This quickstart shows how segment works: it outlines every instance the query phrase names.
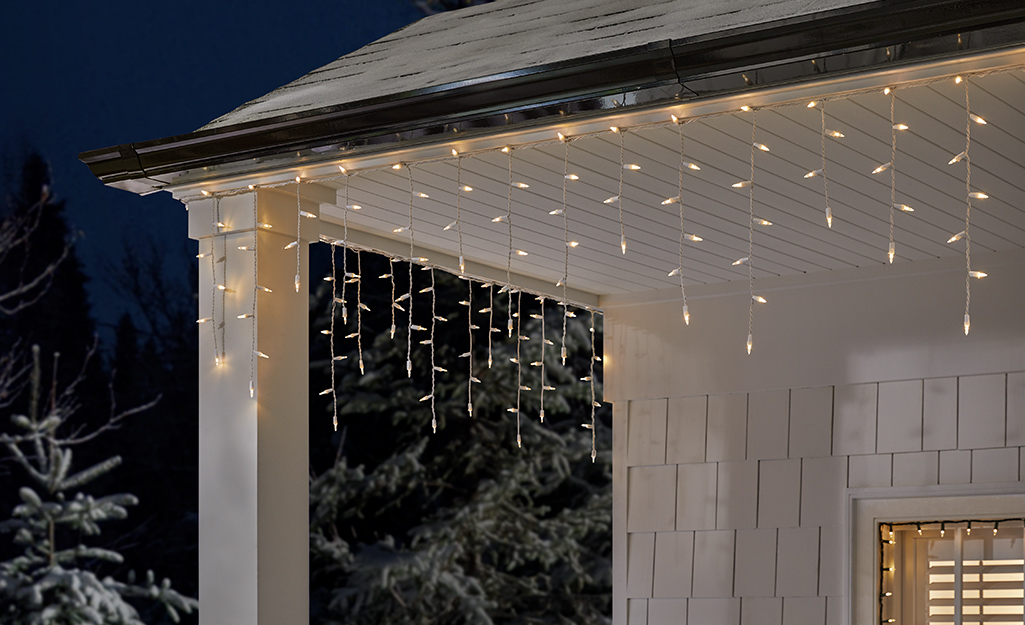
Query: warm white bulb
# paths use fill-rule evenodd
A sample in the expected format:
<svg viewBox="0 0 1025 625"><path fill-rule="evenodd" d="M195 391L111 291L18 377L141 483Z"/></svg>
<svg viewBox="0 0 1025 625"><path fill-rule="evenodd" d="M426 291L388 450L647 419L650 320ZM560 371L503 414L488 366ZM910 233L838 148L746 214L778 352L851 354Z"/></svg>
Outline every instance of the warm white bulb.
<svg viewBox="0 0 1025 625"><path fill-rule="evenodd" d="M462 191L467 192L472 192L473 190L472 186L464 185L461 188Z"/></svg>
<svg viewBox="0 0 1025 625"><path fill-rule="evenodd" d="M662 205L668 205L676 203L680 201L680 197L678 196L674 196L676 197L671 197L666 199L661 202Z"/></svg>
<svg viewBox="0 0 1025 625"><path fill-rule="evenodd" d="M701 167L696 164L695 164L691 162L685 161L684 160L683 165L691 170L700 171Z"/></svg>
<svg viewBox="0 0 1025 625"><path fill-rule="evenodd" d="M509 153L510 152L510 148L507 146L506 146L501 149L501 152L505 153Z"/></svg>
<svg viewBox="0 0 1025 625"><path fill-rule="evenodd" d="M395 163L397 164L393 164L391 168L394 170L400 170L402 167L403 166L399 163Z"/></svg>
<svg viewBox="0 0 1025 625"><path fill-rule="evenodd" d="M742 181L740 181L730 185L734 188L745 188L750 186L752 181L746 180Z"/></svg>
<svg viewBox="0 0 1025 625"><path fill-rule="evenodd" d="M616 126L610 126L610 130L614 133L617 133L621 130Z"/></svg>
<svg viewBox="0 0 1025 625"><path fill-rule="evenodd" d="M567 244L569 247L574 248L578 247L579 246L579 242L577 241L569 241Z"/></svg>
<svg viewBox="0 0 1025 625"><path fill-rule="evenodd" d="M676 268L674 269L668 273L668 277L672 277L677 276L681 274L681 268Z"/></svg>
<svg viewBox="0 0 1025 625"><path fill-rule="evenodd" d="M891 89L890 87L886 87L885 89L884 87L884 93L885 95L889 95L891 91Z"/></svg>
<svg viewBox="0 0 1025 625"><path fill-rule="evenodd" d="M579 176L575 174L568 174L564 176L567 180L579 180Z"/></svg>
<svg viewBox="0 0 1025 625"><path fill-rule="evenodd" d="M835 138L843 138L846 136L842 132L834 130L827 129L825 132L826 135Z"/></svg>
<svg viewBox="0 0 1025 625"><path fill-rule="evenodd" d="M754 142L753 146L758 149L765 152L769 152L771 150L765 145L760 143Z"/></svg>
<svg viewBox="0 0 1025 625"><path fill-rule="evenodd" d="M514 186L518 188L523 189L529 188L529 184L521 182L514 182L513 185Z"/></svg>
<svg viewBox="0 0 1025 625"><path fill-rule="evenodd" d="M817 106L817 102L815 101L811 101L807 104L807 108L814 108Z"/></svg>
<svg viewBox="0 0 1025 625"><path fill-rule="evenodd" d="M209 196L210 194L209 192L205 190L201 190L201 194L204 196Z"/></svg>
<svg viewBox="0 0 1025 625"><path fill-rule="evenodd" d="M625 255L627 249L627 245L625 237L625 235L624 234L621 238L621 250L624 255Z"/></svg>
<svg viewBox="0 0 1025 625"><path fill-rule="evenodd" d="M982 125L986 125L987 124L986 120L979 116L973 113L970 114L970 119L978 124Z"/></svg>
<svg viewBox="0 0 1025 625"><path fill-rule="evenodd" d="M988 275L987 273L980 271L974 271L974 270L968 272L969 276L973 278L981 279L987 277Z"/></svg>
<svg viewBox="0 0 1025 625"><path fill-rule="evenodd" d="M970 315L966 313L964 317L964 330L966 337L969 333L970 327Z"/></svg>
<svg viewBox="0 0 1025 625"><path fill-rule="evenodd" d="M516 250L516 254L520 256L528 256L528 252L521 250Z"/></svg>
<svg viewBox="0 0 1025 625"><path fill-rule="evenodd" d="M893 124L892 128L895 130L902 131L907 130L910 128L908 126L902 123L896 123L898 124Z"/></svg>
<svg viewBox="0 0 1025 625"><path fill-rule="evenodd" d="M895 247L893 242L891 241L888 248L888 253L889 263L893 263L894 258L895 254Z"/></svg>
<svg viewBox="0 0 1025 625"><path fill-rule="evenodd" d="M954 164L961 161L968 155L963 151L958 154L948 161L948 165Z"/></svg>
<svg viewBox="0 0 1025 625"><path fill-rule="evenodd" d="M684 234L685 238L689 240L694 242L698 242L703 241L703 238L697 235L691 234Z"/></svg>
<svg viewBox="0 0 1025 625"><path fill-rule="evenodd" d="M622 169L633 171L638 171L642 168L639 165L635 164L624 164Z"/></svg>
<svg viewBox="0 0 1025 625"><path fill-rule="evenodd" d="M750 106L746 105L742 105L740 108L741 111L747 112L751 110Z"/></svg>
<svg viewBox="0 0 1025 625"><path fill-rule="evenodd" d="M823 175L823 170L821 169L816 169L818 170L814 170L810 171L804 175L804 178L810 178Z"/></svg>
<svg viewBox="0 0 1025 625"><path fill-rule="evenodd" d="M827 227L831 228L832 226L832 214L831 209L828 205L826 208L826 213Z"/></svg>
<svg viewBox="0 0 1025 625"><path fill-rule="evenodd" d="M955 234L950 237L946 242L949 244L957 241L961 239L966 235L966 231L962 231Z"/></svg>
<svg viewBox="0 0 1025 625"><path fill-rule="evenodd" d="M620 197L617 195L618 196L613 196L608 198L603 201L604 204L611 204L619 201Z"/></svg>
<svg viewBox="0 0 1025 625"><path fill-rule="evenodd" d="M557 132L557 136L560 141L564 142L568 139L567 138L563 133L559 132Z"/></svg>
<svg viewBox="0 0 1025 625"><path fill-rule="evenodd" d="M898 209L905 212L914 212L913 208L905 204L897 203L896 202L893 206Z"/></svg>
<svg viewBox="0 0 1025 625"><path fill-rule="evenodd" d="M772 226L773 224L772 222L761 218L755 218L754 221L755 224L765 226Z"/></svg>
<svg viewBox="0 0 1025 625"><path fill-rule="evenodd" d="M876 174L883 172L890 168L893 162L887 162L875 168L871 173Z"/></svg>
<svg viewBox="0 0 1025 625"><path fill-rule="evenodd" d="M972 192L968 194L970 195L969 196L974 199L985 199L989 198L988 194L981 192Z"/></svg>
<svg viewBox="0 0 1025 625"><path fill-rule="evenodd" d="M680 120L675 114L671 114L671 119L674 124L679 124Z"/></svg>
<svg viewBox="0 0 1025 625"><path fill-rule="evenodd" d="M506 217L505 215L501 215L496 217L491 220L494 223L498 223L507 221Z"/></svg>
<svg viewBox="0 0 1025 625"><path fill-rule="evenodd" d="M956 76L955 80L955 84L959 84L962 82L963 78L960 76Z"/></svg>
<svg viewBox="0 0 1025 625"><path fill-rule="evenodd" d="M753 347L752 335L749 332L747 339L747 341L746 346L748 355L750 355Z"/></svg>
<svg viewBox="0 0 1025 625"><path fill-rule="evenodd" d="M685 322L685 324L689 326L690 317L688 307L685 303L683 306L683 318Z"/></svg>
<svg viewBox="0 0 1025 625"><path fill-rule="evenodd" d="M746 263L750 261L750 257L743 257L733 262L732 265L736 266L737 265L741 265Z"/></svg>
<svg viewBox="0 0 1025 625"><path fill-rule="evenodd" d="M763 304L767 303L767 299L762 296L758 295L753 295L752 298L755 302Z"/></svg>

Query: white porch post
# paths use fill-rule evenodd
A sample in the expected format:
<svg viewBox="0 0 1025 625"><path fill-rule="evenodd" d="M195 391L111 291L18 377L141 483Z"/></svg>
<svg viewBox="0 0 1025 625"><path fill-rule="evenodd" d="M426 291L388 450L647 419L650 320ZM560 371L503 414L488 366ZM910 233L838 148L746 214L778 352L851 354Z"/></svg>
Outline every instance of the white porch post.
<svg viewBox="0 0 1025 625"><path fill-rule="evenodd" d="M296 250L283 248L296 237L297 206L294 186L223 198L219 204L220 229L213 226L214 199L190 203L190 237L200 240L200 252L211 253L212 232L215 275L209 257L199 261L199 318L213 317L213 321L199 325L199 433L199 534L200 624L210 625L301 625L308 622L308 269L308 241L318 239L318 219L303 219L299 250L301 287L295 290ZM272 229L258 229L258 283L273 292L258 292L255 319L237 317L252 312L254 292L254 253L237 247L253 245L253 198L258 201L258 222L272 224ZM250 362L254 326L256 330L256 348L269 358L255 357L256 398L249 398ZM317 203L304 201L302 209L319 214ZM215 366L215 343L225 362ZM217 291L216 284L225 284L231 291Z"/></svg>

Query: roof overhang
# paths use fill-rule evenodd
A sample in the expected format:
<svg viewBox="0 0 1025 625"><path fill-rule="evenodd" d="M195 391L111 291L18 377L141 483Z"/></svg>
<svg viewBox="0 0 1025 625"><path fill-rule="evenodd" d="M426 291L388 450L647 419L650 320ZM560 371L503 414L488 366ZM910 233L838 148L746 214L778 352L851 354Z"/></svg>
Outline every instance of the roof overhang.
<svg viewBox="0 0 1025 625"><path fill-rule="evenodd" d="M895 70L918 64L1009 48L1025 42L1025 6L1019 0L913 0L875 2L676 41L660 41L644 46L514 72L485 76L348 104L86 152L79 156L103 183L141 193L242 175L266 174L273 171L412 148L604 116L769 89L815 83L841 76Z"/></svg>

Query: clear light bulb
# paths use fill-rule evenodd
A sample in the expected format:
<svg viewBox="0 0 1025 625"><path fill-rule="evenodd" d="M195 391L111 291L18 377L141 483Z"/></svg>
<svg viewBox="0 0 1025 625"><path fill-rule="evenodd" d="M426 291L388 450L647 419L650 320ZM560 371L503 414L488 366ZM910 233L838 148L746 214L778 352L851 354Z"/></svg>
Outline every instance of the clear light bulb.
<svg viewBox="0 0 1025 625"><path fill-rule="evenodd" d="M876 174L883 172L890 168L893 162L888 162L883 164L882 164L875 168L871 173Z"/></svg>
<svg viewBox="0 0 1025 625"><path fill-rule="evenodd" d="M970 329L970 316L967 312L964 317L964 330L966 337L969 333Z"/></svg>
<svg viewBox="0 0 1025 625"><path fill-rule="evenodd" d="M739 181L731 185L734 188L745 188L751 185L751 181L747 180L743 180L745 181Z"/></svg>
<svg viewBox="0 0 1025 625"><path fill-rule="evenodd" d="M627 247L626 239L624 234L621 238L621 250L624 255L625 255Z"/></svg>
<svg viewBox="0 0 1025 625"><path fill-rule="evenodd" d="M683 314L683 318L685 322L685 324L689 326L690 317L688 307L685 303L682 309Z"/></svg>
<svg viewBox="0 0 1025 625"><path fill-rule="evenodd" d="M832 214L830 206L826 206L826 213L827 227L830 228L832 227Z"/></svg>
<svg viewBox="0 0 1025 625"><path fill-rule="evenodd" d="M810 178L820 176L824 173L822 169L818 169L809 172L804 175L804 178Z"/></svg>
<svg viewBox="0 0 1025 625"><path fill-rule="evenodd" d="M747 339L747 341L746 346L748 355L750 355L753 347L752 335L749 332Z"/></svg>
<svg viewBox="0 0 1025 625"><path fill-rule="evenodd" d="M982 125L986 125L987 124L986 120L979 116L973 113L970 114L970 119L978 124Z"/></svg>
<svg viewBox="0 0 1025 625"><path fill-rule="evenodd" d="M893 263L894 258L895 254L895 244L891 241L888 248L888 253L889 263Z"/></svg>
<svg viewBox="0 0 1025 625"><path fill-rule="evenodd" d="M298 294L301 285L300 281L300 277L298 273L297 273L295 277L295 283L294 281L295 286L295 290Z"/></svg>

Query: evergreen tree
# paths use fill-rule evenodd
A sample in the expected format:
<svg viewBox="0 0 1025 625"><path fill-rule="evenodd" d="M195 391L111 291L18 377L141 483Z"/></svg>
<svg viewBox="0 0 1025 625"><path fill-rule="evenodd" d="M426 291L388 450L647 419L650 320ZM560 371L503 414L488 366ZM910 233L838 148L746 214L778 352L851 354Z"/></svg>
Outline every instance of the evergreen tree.
<svg viewBox="0 0 1025 625"><path fill-rule="evenodd" d="M448 371L438 373L435 391L438 432L432 435L429 402L418 401L430 392L430 354L423 331L414 333L413 378L406 378L406 322L400 311L394 340L389 337L389 312L362 315L365 375L360 375L353 340L340 338L355 331L355 302L350 290L348 326L336 317L336 353L349 356L337 369L341 429L329 449L330 415L311 423L311 458L317 473L311 482L311 604L315 623L388 623L435 624L608 623L611 604L611 470L609 408L599 408L598 456L592 464L590 420L590 386L579 379L589 372L591 351L588 313L568 321L568 363L563 368L559 355L563 311L550 299L545 309L547 326L546 383L558 390L546 393L544 423L539 422L539 368L526 364L539 361L541 344L540 307L533 296L522 295L522 342L523 384L533 390L521 392L522 449L516 446L516 416L506 410L516 405L515 341L506 338L506 295L495 293L493 345L493 367L487 368L487 315L476 311L488 306L488 288L474 286L475 374L473 419L467 416L467 360L458 356L468 350L467 307L453 304L467 298L467 283L436 271L437 315L449 319L436 325L435 363ZM391 305L390 285L368 277L387 271L381 261L364 254L362 296L372 311L388 311ZM429 284L429 274L416 270L414 323L430 327L430 298L417 292ZM311 363L313 378L327 387L328 346L324 340L312 346ZM322 313L331 298L330 284L315 299L314 331L327 326L330 318ZM402 294L406 266L395 264ZM311 399L311 406L323 405L327 396Z"/></svg>
<svg viewBox="0 0 1025 625"><path fill-rule="evenodd" d="M126 508L138 502L131 493L94 497L80 489L120 465L120 457L114 456L79 471L73 470L73 448L91 441L129 416L150 407L145 406L114 414L103 427L86 432L70 424L77 407L74 384L62 391L52 386L48 398L42 395L40 348L33 345L28 414L15 414L11 420L17 433L0 435L0 442L30 482L18 490L22 503L14 508L11 519L0 524L0 532L14 534L14 542L23 549L22 554L0 564L0 623L42 625L67 625L79 623L141 625L138 613L128 599L145 599L162 603L173 620L178 621L180 612L190 613L199 603L176 592L166 578L158 584L150 570L144 582L136 584L133 575L125 583L95 574L97 563L122 563L123 557L115 550L86 544L86 538L100 534L102 523L127 516ZM22 372L10 367L0 387L16 386Z"/></svg>

